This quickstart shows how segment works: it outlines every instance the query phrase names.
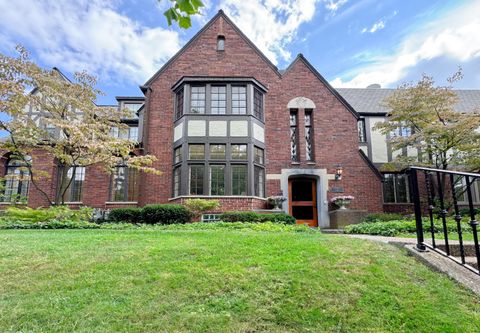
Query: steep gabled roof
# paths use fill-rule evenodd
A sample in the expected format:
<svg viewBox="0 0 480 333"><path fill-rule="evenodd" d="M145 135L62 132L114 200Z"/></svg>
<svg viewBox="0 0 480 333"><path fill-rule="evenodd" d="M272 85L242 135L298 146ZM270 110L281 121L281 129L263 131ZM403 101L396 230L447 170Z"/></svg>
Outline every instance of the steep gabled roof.
<svg viewBox="0 0 480 333"><path fill-rule="evenodd" d="M343 96L338 93L336 89L331 86L328 82L303 55L304 54L299 53L294 61L288 66L286 70L282 71L282 77L286 76L298 61L302 61L306 66L327 88L346 108L350 112L358 119L359 115L357 111L347 102Z"/></svg>
<svg viewBox="0 0 480 333"><path fill-rule="evenodd" d="M210 28L217 19L221 17L226 21L253 50L257 53L278 76L282 76L278 71L278 69L258 48L233 22L223 11L224 10L219 10L217 14L201 29L171 58L143 85L139 87L144 93L149 86L156 79L181 55L187 50L189 46L201 36L203 32Z"/></svg>

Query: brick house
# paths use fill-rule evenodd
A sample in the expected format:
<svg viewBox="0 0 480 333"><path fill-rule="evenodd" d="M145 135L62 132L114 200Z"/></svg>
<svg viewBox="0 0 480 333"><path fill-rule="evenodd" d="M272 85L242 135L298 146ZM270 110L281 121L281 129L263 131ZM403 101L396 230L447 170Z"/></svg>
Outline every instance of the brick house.
<svg viewBox="0 0 480 333"><path fill-rule="evenodd" d="M382 175L378 170L379 162L375 164L378 151L371 142L384 140L370 126L379 115L355 109L361 99L350 91L334 89L300 53L286 70L278 70L221 10L190 41L141 87L143 97L117 97L119 107L127 107L137 112L138 118L125 120L131 129L123 133L113 131L113 135L121 135L139 142L139 151L158 156L155 167L162 171L163 175L137 174L124 165L118 167L112 175L102 173L98 167L80 168L69 190L69 204L73 206L84 205L108 209L113 207L140 206L152 203L180 203L189 198L217 198L221 203L220 211L237 210L254 210L267 208L266 197L282 194L286 199L282 208L302 222L321 227L329 227L330 199L337 195L351 195L355 197L350 208L377 213L384 210ZM29 186L27 177L7 183L6 194L28 194L28 205L34 207L48 204L33 186ZM41 152L32 155L33 164L51 174L51 179L41 184L46 192L55 193L57 169L54 160ZM16 161L9 160L7 153L2 160L4 173L13 174L18 173Z"/></svg>

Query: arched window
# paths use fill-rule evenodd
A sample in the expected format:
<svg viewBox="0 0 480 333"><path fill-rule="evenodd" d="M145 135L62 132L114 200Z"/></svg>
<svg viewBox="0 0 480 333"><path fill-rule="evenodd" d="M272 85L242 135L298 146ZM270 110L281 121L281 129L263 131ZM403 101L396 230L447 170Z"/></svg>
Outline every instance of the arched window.
<svg viewBox="0 0 480 333"><path fill-rule="evenodd" d="M225 37L220 35L220 36L217 37L217 51L224 51L225 49Z"/></svg>
<svg viewBox="0 0 480 333"><path fill-rule="evenodd" d="M7 163L6 167L5 178L5 186L4 191L2 197L2 202L18 202L23 199L27 198L28 194L30 175L29 171L26 167L24 162L17 159L10 159Z"/></svg>

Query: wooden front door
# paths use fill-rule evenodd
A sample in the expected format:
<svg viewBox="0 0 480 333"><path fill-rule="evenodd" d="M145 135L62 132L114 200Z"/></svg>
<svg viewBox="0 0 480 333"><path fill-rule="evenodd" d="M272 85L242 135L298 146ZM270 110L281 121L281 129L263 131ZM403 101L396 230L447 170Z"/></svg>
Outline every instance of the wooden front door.
<svg viewBox="0 0 480 333"><path fill-rule="evenodd" d="M297 219L297 224L306 224L313 227L318 227L316 180L312 178L294 178L289 180L289 213Z"/></svg>

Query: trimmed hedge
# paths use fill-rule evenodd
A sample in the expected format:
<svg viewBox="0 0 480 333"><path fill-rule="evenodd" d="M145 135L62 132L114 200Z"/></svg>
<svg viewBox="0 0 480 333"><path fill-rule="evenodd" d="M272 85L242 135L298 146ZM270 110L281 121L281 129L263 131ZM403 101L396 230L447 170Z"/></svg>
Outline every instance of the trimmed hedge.
<svg viewBox="0 0 480 333"><path fill-rule="evenodd" d="M296 219L288 214L282 213L277 214L273 213L262 214L254 212L227 212L220 215L220 220L226 222L245 222L262 223L269 222L285 224L296 224Z"/></svg>
<svg viewBox="0 0 480 333"><path fill-rule="evenodd" d="M169 204L155 204L151 205L146 205L141 211L142 218L142 222L148 224L174 224L179 223L179 224L191 222L192 214L188 209L181 205Z"/></svg>
<svg viewBox="0 0 480 333"><path fill-rule="evenodd" d="M135 207L131 208L116 208L111 210L108 216L108 220L112 222L122 222L137 223L141 223L142 221L142 209L140 208Z"/></svg>

